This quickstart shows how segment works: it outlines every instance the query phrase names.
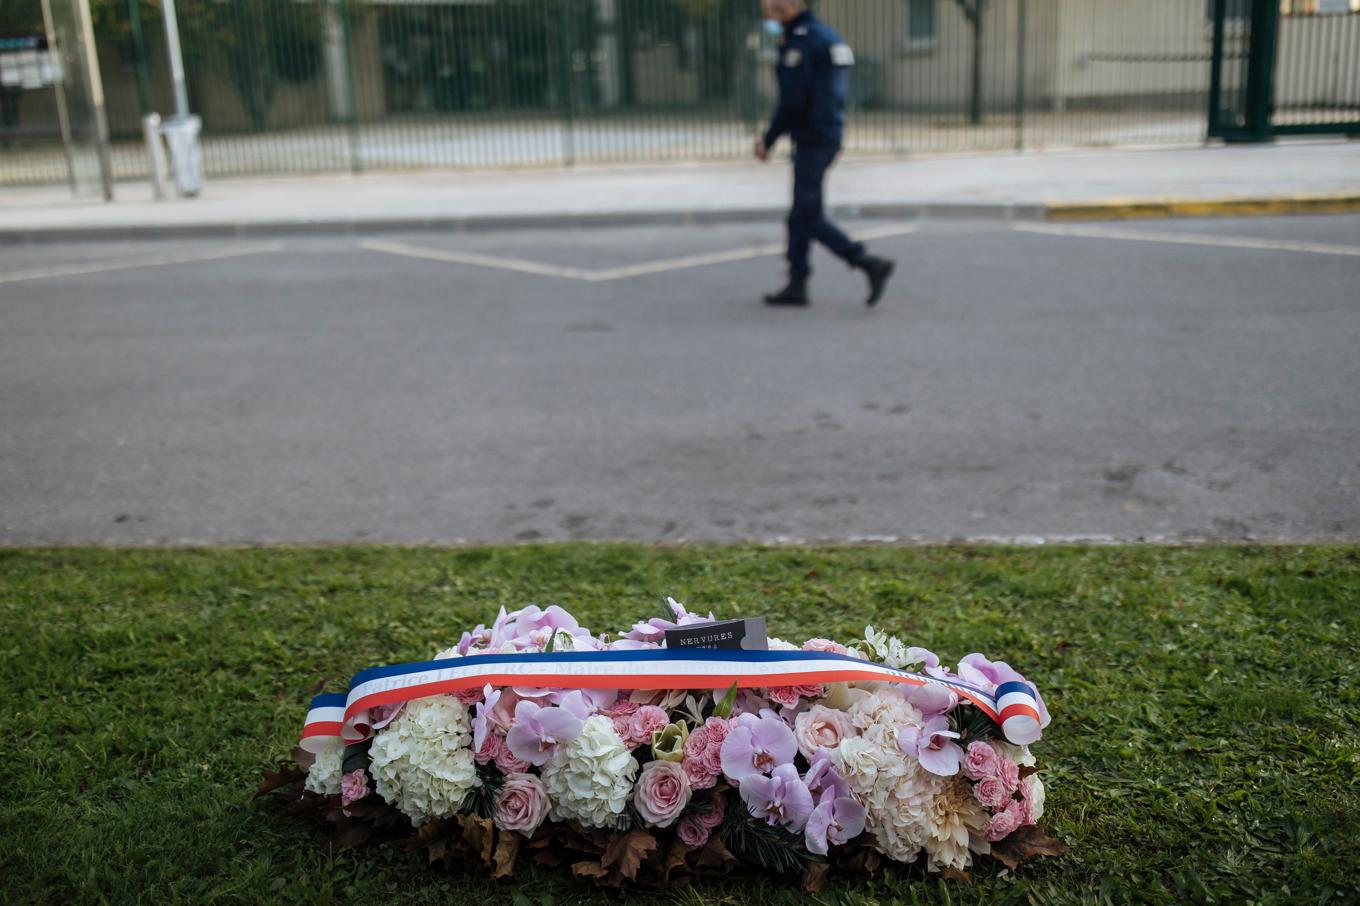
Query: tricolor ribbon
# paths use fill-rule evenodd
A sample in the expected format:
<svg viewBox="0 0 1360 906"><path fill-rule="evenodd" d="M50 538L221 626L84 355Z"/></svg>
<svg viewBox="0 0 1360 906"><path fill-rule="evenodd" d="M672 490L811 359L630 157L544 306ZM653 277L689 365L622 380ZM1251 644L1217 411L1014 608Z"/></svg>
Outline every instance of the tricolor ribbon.
<svg viewBox="0 0 1360 906"><path fill-rule="evenodd" d="M322 694L313 698L299 744L314 753L336 737L351 745L373 736L368 712L377 707L475 688L516 686L555 689L706 690L731 688L756 688L853 682L881 681L917 686L938 685L952 690L999 725L1007 741L1021 745L1037 741L1041 730L1035 690L1023 682L1002 683L993 693L960 681L913 673L845 655L806 651L757 651L693 648L551 653L479 654L456 658L370 668L354 676L347 694Z"/></svg>

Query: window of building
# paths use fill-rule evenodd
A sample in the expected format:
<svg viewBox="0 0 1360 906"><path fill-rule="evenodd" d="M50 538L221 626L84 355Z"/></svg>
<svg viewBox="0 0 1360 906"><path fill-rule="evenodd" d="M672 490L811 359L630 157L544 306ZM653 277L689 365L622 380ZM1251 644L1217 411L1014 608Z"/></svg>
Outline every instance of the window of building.
<svg viewBox="0 0 1360 906"><path fill-rule="evenodd" d="M936 39L936 12L937 0L907 0L907 44L909 48L922 48L934 46Z"/></svg>

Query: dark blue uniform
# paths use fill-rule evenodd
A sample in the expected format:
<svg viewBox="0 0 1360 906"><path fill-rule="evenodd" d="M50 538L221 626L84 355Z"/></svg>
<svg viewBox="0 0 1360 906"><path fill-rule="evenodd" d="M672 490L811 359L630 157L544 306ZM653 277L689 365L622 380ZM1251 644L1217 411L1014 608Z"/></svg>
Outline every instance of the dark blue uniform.
<svg viewBox="0 0 1360 906"><path fill-rule="evenodd" d="M769 149L786 133L793 141L794 188L792 205L788 217L788 257L791 280L804 281L810 272L808 260L811 241L815 239L848 263L857 265L866 253L862 245L854 242L825 217L822 188L825 174L840 151L844 122L844 110L848 89L848 69L854 63L851 49L832 28L816 18L810 11L804 11L786 26L776 69L780 101L763 139Z"/></svg>

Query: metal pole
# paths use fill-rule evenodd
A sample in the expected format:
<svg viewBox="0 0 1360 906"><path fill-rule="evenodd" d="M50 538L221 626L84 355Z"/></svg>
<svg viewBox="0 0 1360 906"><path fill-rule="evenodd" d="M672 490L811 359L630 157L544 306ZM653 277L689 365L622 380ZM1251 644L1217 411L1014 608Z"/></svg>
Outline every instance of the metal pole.
<svg viewBox="0 0 1360 906"><path fill-rule="evenodd" d="M110 141L102 82L93 30L92 19L88 0L76 0L75 4L80 26L86 72L90 93L103 195L106 201L113 201L113 189Z"/></svg>
<svg viewBox="0 0 1360 906"><path fill-rule="evenodd" d="M166 33L166 40L172 78L177 117L182 119L190 115L175 4L175 0L161 0Z"/></svg>
<svg viewBox="0 0 1360 906"><path fill-rule="evenodd" d="M1015 110L1016 126L1016 152L1022 151L1024 146L1024 121L1026 62L1026 0L1018 0L1017 14L1018 22L1017 68Z"/></svg>
<svg viewBox="0 0 1360 906"><path fill-rule="evenodd" d="M49 58L56 57L59 64L57 70L60 74L54 85L57 110L64 151L68 169L68 178L72 194L77 194L78 185L72 148L72 140L69 115L65 90L65 81L67 68L60 56L51 10L51 0L42 0L42 10L47 41Z"/></svg>
<svg viewBox="0 0 1360 906"><path fill-rule="evenodd" d="M345 61L344 74L346 82L346 103L348 115L347 120L352 173L357 174L362 170L357 104L353 59L353 37L350 8L348 0L339 0L342 17Z"/></svg>

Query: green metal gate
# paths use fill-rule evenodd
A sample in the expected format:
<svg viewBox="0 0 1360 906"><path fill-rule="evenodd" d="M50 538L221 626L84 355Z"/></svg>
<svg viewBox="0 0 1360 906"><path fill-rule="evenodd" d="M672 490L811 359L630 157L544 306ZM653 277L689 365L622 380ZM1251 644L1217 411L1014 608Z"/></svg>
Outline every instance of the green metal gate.
<svg viewBox="0 0 1360 906"><path fill-rule="evenodd" d="M1208 135L1230 141L1267 141L1276 136L1319 134L1360 135L1360 1L1343 0L1213 0L1213 53L1208 118Z"/></svg>

